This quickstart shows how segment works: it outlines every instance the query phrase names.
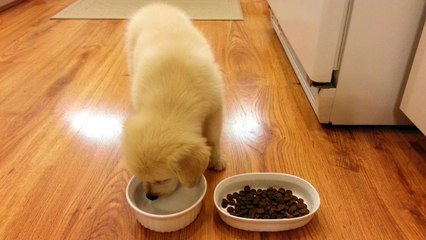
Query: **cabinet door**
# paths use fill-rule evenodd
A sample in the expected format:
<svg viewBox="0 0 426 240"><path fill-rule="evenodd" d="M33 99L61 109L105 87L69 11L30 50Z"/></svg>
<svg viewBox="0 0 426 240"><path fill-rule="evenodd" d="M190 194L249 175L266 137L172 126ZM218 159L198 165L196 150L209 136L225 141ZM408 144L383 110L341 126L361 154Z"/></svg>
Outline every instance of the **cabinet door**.
<svg viewBox="0 0 426 240"><path fill-rule="evenodd" d="M423 28L423 32L418 46L413 64L410 73L406 88L405 89L401 105L401 109L418 128L426 135L426 29L426 24Z"/></svg>
<svg viewBox="0 0 426 240"><path fill-rule="evenodd" d="M283 31L298 59L311 80L317 82L330 82L333 70L338 68L339 64L340 48L343 38L349 6L350 0L268 0L271 9L278 21Z"/></svg>

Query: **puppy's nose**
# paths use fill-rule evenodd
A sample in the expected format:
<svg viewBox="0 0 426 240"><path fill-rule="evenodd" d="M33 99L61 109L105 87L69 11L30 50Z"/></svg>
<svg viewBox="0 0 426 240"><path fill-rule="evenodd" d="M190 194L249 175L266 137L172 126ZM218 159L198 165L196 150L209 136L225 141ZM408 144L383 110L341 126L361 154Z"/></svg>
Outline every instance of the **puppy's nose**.
<svg viewBox="0 0 426 240"><path fill-rule="evenodd" d="M147 193L146 196L149 200L155 200L159 197L156 195L155 195Z"/></svg>

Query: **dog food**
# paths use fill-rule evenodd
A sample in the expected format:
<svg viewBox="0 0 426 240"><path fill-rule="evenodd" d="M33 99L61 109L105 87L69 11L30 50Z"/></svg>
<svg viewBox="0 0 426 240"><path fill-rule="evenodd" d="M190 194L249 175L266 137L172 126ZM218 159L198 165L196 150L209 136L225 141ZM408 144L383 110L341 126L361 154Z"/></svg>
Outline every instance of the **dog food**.
<svg viewBox="0 0 426 240"><path fill-rule="evenodd" d="M254 189L249 186L245 186L243 190L229 194L222 201L221 206L227 209L228 213L235 216L247 218L262 219L274 219L291 218L303 216L309 213L309 211L303 199L293 195L292 191L287 189L270 187L265 190L263 189Z"/></svg>

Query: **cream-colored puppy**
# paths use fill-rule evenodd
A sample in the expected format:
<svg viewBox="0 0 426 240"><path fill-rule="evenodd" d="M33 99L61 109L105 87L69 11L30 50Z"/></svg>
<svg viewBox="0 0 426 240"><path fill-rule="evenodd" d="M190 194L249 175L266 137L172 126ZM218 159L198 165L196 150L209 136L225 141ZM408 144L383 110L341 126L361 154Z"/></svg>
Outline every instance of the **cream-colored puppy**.
<svg viewBox="0 0 426 240"><path fill-rule="evenodd" d="M126 47L131 81L131 95L136 114L129 117L124 126L123 141L123 148L127 165L132 173L142 180L149 199L154 199L161 195L169 194L175 190L180 183L185 186L192 187L198 183L204 171L208 167L218 170L224 169L227 163L221 158L220 145L220 139L222 124L222 78L209 44L200 32L192 25L190 20L182 11L170 6L156 3L142 8L130 19L126 36Z"/></svg>

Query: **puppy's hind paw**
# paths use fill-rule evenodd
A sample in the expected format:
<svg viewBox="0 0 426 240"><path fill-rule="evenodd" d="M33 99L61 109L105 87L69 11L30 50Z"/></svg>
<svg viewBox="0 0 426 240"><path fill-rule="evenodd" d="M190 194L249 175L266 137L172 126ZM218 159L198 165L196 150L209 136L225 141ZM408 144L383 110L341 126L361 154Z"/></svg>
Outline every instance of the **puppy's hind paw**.
<svg viewBox="0 0 426 240"><path fill-rule="evenodd" d="M209 169L211 169L217 171L221 171L225 169L227 164L225 160L221 157L215 159L211 159L209 165Z"/></svg>

